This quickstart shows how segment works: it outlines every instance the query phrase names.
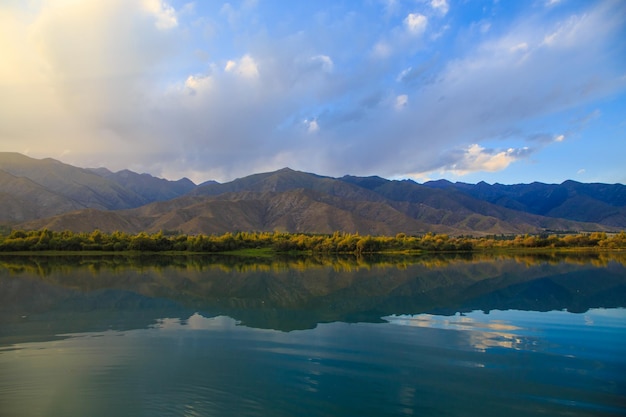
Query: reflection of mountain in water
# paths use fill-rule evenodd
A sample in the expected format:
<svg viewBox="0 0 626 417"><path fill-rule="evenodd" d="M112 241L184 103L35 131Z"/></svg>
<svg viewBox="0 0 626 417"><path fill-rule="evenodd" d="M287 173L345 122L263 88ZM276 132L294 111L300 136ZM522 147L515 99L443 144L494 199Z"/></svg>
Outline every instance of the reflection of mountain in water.
<svg viewBox="0 0 626 417"><path fill-rule="evenodd" d="M577 258L577 264L561 259L534 259L444 258L423 258L394 265L387 259L380 263L346 259L333 263L302 259L291 262L274 260L256 264L238 264L231 258L226 262L213 259L159 257L157 261L146 259L123 262L123 258L74 258L65 263L53 258L7 258L0 265L0 341L29 340L29 335L56 334L117 329L144 328L165 317L188 317L196 311L205 316L228 315L248 326L284 330L314 328L318 323L337 321L354 322L361 321L376 322L386 315L427 313L444 314L475 310L512 309L544 311L565 309L578 313L594 307L626 307L626 267L620 263L596 258Z"/></svg>

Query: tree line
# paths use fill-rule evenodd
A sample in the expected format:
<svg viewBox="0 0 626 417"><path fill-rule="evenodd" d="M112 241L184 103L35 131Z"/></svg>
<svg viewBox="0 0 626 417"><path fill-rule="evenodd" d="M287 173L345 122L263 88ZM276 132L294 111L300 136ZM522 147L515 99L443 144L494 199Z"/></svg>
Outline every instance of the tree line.
<svg viewBox="0 0 626 417"><path fill-rule="evenodd" d="M145 232L134 234L121 232L105 233L98 230L89 233L59 232L46 229L28 231L16 230L0 235L0 252L41 251L94 251L117 252L131 251L150 252L162 252L166 251L216 253L250 249L268 249L279 252L348 253L360 254L367 253L423 251L430 252L467 252L503 248L587 248L626 249L626 231L612 234L601 232L570 234L506 235L495 235L483 237L461 236L456 237L445 234L429 233L411 236L401 233L394 236L374 236L355 233L312 234L272 232L240 232L217 235L167 233L161 232L149 234Z"/></svg>

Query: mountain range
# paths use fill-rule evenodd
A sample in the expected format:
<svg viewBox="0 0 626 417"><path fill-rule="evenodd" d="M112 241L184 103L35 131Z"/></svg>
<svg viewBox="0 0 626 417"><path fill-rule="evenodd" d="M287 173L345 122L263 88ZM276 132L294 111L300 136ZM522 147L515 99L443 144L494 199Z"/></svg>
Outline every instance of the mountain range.
<svg viewBox="0 0 626 417"><path fill-rule="evenodd" d="M107 232L122 231L131 233L165 231L191 234L242 231L275 231L313 233L332 233L336 231L374 235L417 234L429 232L465 235L541 233L547 231L617 231L626 229L626 187L622 184L581 183L569 180L559 184L532 183L515 185L454 183L443 180L420 184L411 180L390 180L375 176L367 177L347 176L336 178L297 171L287 168L272 172L256 174L224 183L210 181L197 185L185 178L171 181L126 170L113 172L105 168L80 168L51 159L34 159L18 153L0 153L0 224L6 228L66 230L88 232L97 229Z"/></svg>

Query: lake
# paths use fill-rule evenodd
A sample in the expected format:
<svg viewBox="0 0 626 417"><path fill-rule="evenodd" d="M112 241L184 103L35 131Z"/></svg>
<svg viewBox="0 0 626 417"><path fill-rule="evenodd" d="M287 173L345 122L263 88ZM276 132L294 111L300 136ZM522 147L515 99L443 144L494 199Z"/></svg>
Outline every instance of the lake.
<svg viewBox="0 0 626 417"><path fill-rule="evenodd" d="M519 255L514 257L469 255L431 257L319 258L248 258L197 256L0 256L0 417L65 416L626 416L626 260L624 254L539 255Z"/></svg>

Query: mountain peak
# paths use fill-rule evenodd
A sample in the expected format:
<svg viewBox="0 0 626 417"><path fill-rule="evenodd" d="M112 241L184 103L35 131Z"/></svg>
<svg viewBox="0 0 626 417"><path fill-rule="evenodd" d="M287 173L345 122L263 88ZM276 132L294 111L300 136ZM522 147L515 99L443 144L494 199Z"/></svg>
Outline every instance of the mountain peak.
<svg viewBox="0 0 626 417"><path fill-rule="evenodd" d="M419 184L412 180L390 180L376 176L360 177L348 175L336 178L298 171L288 167L269 172L251 175L225 183L208 182L197 186L187 179L172 181L126 170L113 173L105 169L83 169L51 159L35 159L16 153L0 153L0 210L4 223L12 227L38 228L53 227L49 217L84 208L99 209L83 213L83 222L74 222L68 213L65 224L85 228L108 224L111 230L139 231L178 230L188 233L210 233L237 230L279 230L315 232L334 230L350 230L365 233L424 233L430 231L446 233L537 233L545 230L606 231L622 230L626 225L626 189L625 185L587 184L567 181L562 185L536 183L515 185L479 183L475 185L441 180ZM33 219L43 219L37 223L24 223ZM112 216L111 210L132 209L117 212Z"/></svg>
<svg viewBox="0 0 626 417"><path fill-rule="evenodd" d="M453 183L445 179L440 179L438 180L433 180L425 182L423 185L433 188L439 188L443 189L453 187L454 185Z"/></svg>

